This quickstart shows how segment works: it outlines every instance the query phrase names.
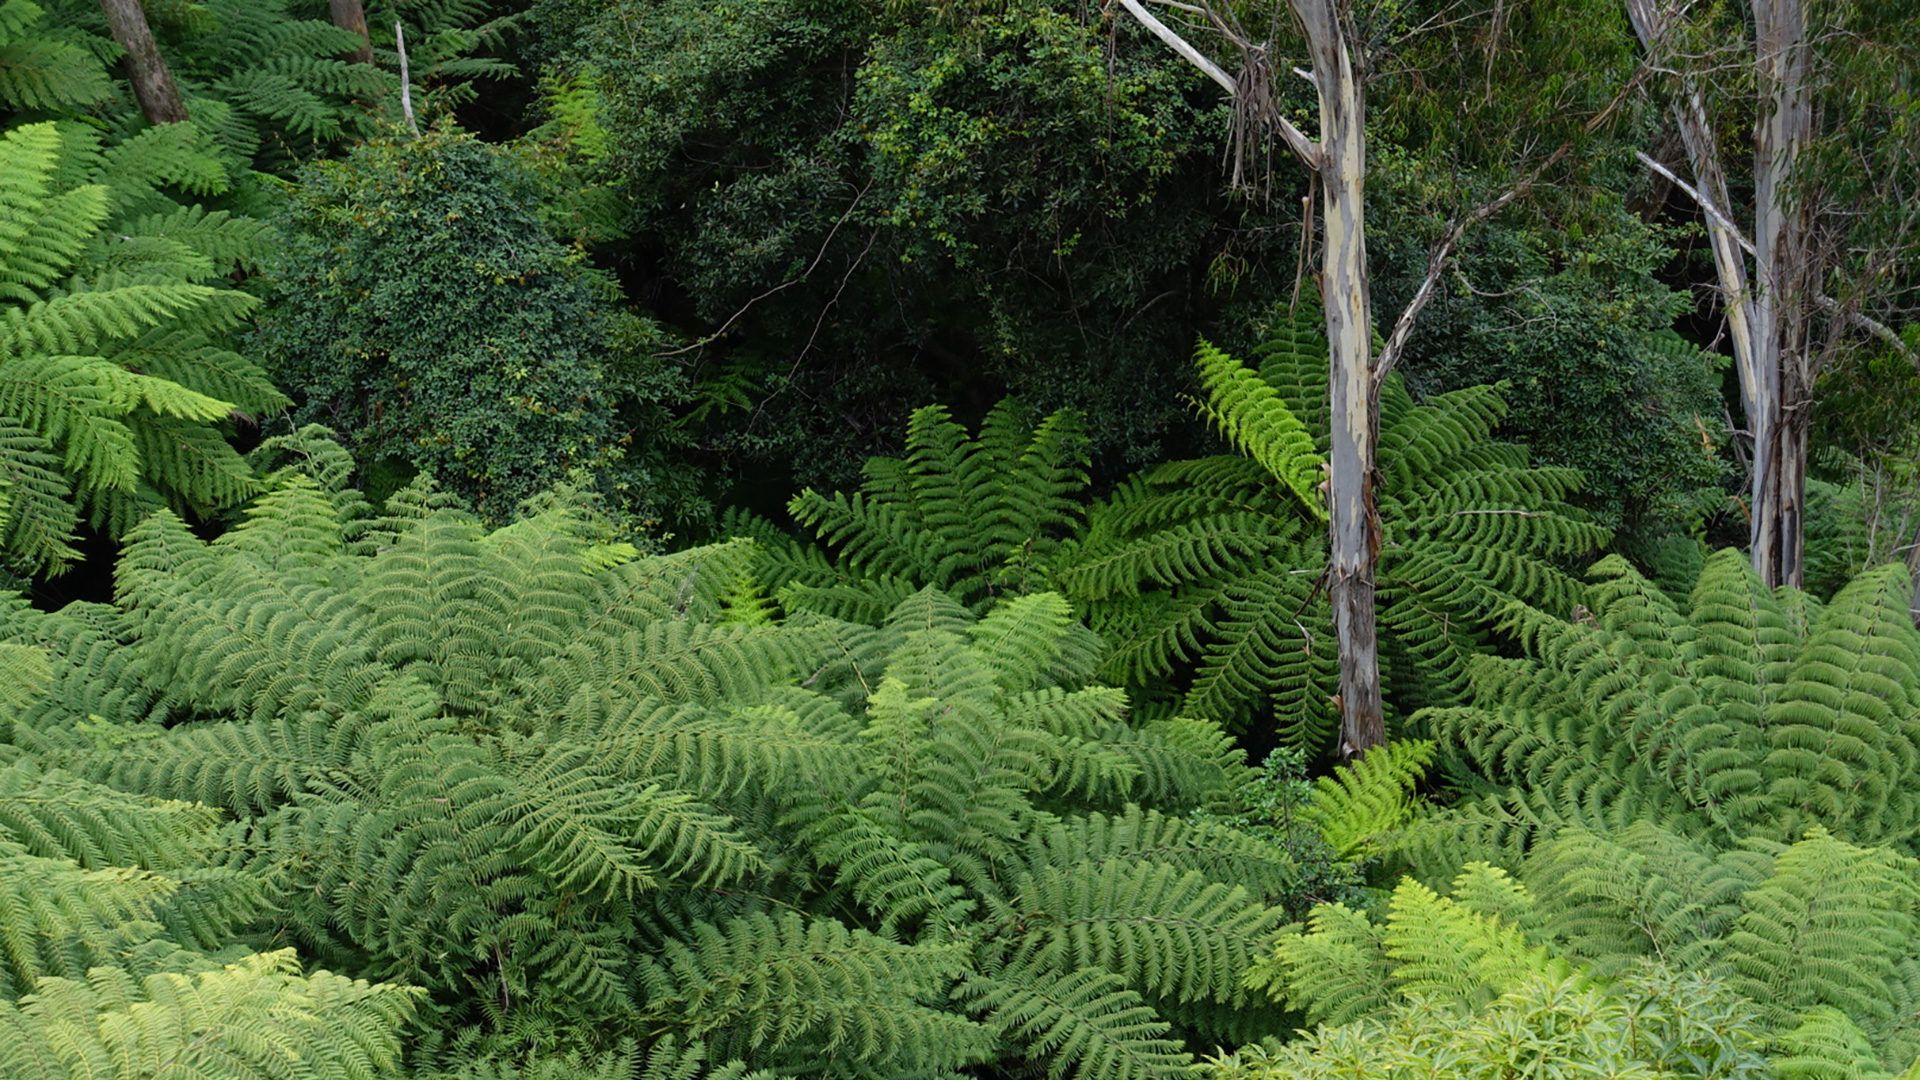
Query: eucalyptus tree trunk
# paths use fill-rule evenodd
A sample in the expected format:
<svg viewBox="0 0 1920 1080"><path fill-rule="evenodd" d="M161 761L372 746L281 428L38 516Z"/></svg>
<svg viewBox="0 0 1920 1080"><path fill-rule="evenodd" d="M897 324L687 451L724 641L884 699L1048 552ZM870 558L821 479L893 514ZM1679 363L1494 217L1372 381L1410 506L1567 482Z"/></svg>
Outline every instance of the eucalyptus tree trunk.
<svg viewBox="0 0 1920 1080"><path fill-rule="evenodd" d="M355 62L371 64L373 60L369 30L362 0L329 0L330 17L334 25L357 36L359 40L358 47L347 57Z"/></svg>
<svg viewBox="0 0 1920 1080"><path fill-rule="evenodd" d="M1802 585L1805 488L1814 373L1808 321L1816 299L1808 206L1791 190L1794 168L1812 133L1805 0L1753 0L1755 65L1760 117L1755 130L1755 243L1746 241L1734 219L1718 146L1699 83L1683 72L1673 109L1695 181L1688 191L1702 206L1734 352L1746 423L1753 442L1749 545L1753 567L1770 586ZM1637 35L1650 55L1659 55L1668 42L1672 13L1660 0L1624 0Z"/></svg>
<svg viewBox="0 0 1920 1080"><path fill-rule="evenodd" d="M188 118L182 97L169 69L159 51L139 0L99 0L112 37L125 53L124 64L136 98L145 117L153 124L179 123Z"/></svg>
<svg viewBox="0 0 1920 1080"><path fill-rule="evenodd" d="M1236 108L1250 128L1271 130L1320 181L1323 246L1320 285L1329 351L1331 429L1328 586L1338 651L1339 685L1336 701L1341 717L1340 754L1354 757L1386 741L1378 657L1375 581L1382 534L1374 487L1378 392L1391 356L1377 366L1372 355L1372 325L1364 215L1366 166L1365 101L1361 74L1348 32L1348 0L1286 0L1305 33L1320 107L1320 139L1309 139L1285 117L1267 91L1228 74L1162 22L1139 0L1118 0L1135 19L1236 98ZM1431 280L1402 319L1395 336L1402 340L1431 285ZM1241 41L1243 52L1265 59L1265 47Z"/></svg>
<svg viewBox="0 0 1920 1080"><path fill-rule="evenodd" d="M1755 257L1759 287L1754 304L1755 342L1765 343L1760 375L1772 381L1775 410L1767 422L1764 443L1756 430L1752 550L1755 566L1770 586L1803 584L1804 506L1813 376L1809 321L1814 284L1808 201L1791 189L1799 157L1811 138L1812 110L1808 86L1809 60L1805 0L1754 0L1756 66L1761 116L1756 128L1755 191Z"/></svg>
<svg viewBox="0 0 1920 1080"><path fill-rule="evenodd" d="M1382 529L1374 491L1377 432L1377 392L1371 346L1372 322L1364 219L1366 160L1364 91L1349 42L1340 0L1294 0L1293 7L1306 33L1320 105L1319 173L1322 195L1323 245L1321 288L1330 363L1329 591L1338 650L1342 756L1359 754L1386 741L1377 642L1375 588Z"/></svg>

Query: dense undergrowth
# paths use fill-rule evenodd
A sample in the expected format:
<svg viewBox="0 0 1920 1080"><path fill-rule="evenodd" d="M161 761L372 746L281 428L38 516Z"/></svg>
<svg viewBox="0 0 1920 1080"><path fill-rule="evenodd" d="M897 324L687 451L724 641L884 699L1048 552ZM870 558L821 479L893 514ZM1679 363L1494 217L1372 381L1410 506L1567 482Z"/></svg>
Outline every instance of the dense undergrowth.
<svg viewBox="0 0 1920 1080"><path fill-rule="evenodd" d="M606 1080L1614 1077L1920 1078L1920 648L1913 375L1897 350L1843 358L1829 371L1808 492L1806 589L1766 587L1737 549L1746 444L1720 413L1725 364L1685 310L1687 229L1628 180L1487 223L1379 398L1379 636L1389 742L1345 758L1328 571L1329 353L1288 200L1227 195L1215 88L1079 3L859 4L805 0L401 0L367 4L364 40L315 0L148 2L143 8L188 120L147 122L100 7L80 0L0 0L0 1078L7 1080ZM1404 113L1381 132L1382 292L1412 287L1442 181ZM1605 134L1595 159L1630 158L1654 111ZM410 43L406 105L391 25Z"/></svg>

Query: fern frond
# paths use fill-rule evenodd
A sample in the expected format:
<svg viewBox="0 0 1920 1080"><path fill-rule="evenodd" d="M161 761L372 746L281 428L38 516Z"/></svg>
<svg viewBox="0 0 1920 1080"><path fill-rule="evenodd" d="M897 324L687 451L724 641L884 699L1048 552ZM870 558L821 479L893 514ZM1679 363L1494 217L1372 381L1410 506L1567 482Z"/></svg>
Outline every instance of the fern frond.
<svg viewBox="0 0 1920 1080"><path fill-rule="evenodd" d="M846 1062L896 1061L906 1070L945 1062L950 1068L985 1056L985 1030L961 1017L932 1008L963 969L962 957L952 946L907 946L848 928L830 920L808 920L791 913L781 916L752 916L721 926L696 926L689 943L668 942L659 961L648 961L639 974L648 1016L726 1053L732 1048L772 1054L805 1038Z"/></svg>
<svg viewBox="0 0 1920 1080"><path fill-rule="evenodd" d="M1203 339L1196 348L1195 363L1206 398L1199 405L1227 442L1252 459L1291 490L1308 514L1323 521L1326 517L1325 501L1319 490L1324 460L1315 448L1313 438L1301 421L1289 410L1280 395L1257 374Z"/></svg>
<svg viewBox="0 0 1920 1080"><path fill-rule="evenodd" d="M1095 968L1058 976L1028 969L1016 969L991 977L974 977L959 989L959 996L1030 1057L1050 1062L1047 1076L1123 1080L1160 1080L1191 1075L1192 1059L1170 1035L1169 1028L1121 978Z"/></svg>
<svg viewBox="0 0 1920 1080"><path fill-rule="evenodd" d="M1332 775L1318 779L1304 816L1342 857L1351 857L1373 853L1382 840L1405 826L1419 810L1412 791L1434 758L1434 744L1422 741L1397 741L1375 749L1357 761L1337 768Z"/></svg>

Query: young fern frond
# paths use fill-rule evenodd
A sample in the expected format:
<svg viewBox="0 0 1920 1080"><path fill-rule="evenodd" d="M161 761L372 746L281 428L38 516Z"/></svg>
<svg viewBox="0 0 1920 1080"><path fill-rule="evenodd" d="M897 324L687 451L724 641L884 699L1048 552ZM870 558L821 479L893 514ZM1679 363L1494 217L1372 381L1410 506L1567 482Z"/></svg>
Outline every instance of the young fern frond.
<svg viewBox="0 0 1920 1080"><path fill-rule="evenodd" d="M1419 811L1412 792L1433 760L1434 744L1424 741L1400 741L1375 749L1357 761L1336 768L1331 775L1316 780L1312 797L1303 814L1307 821L1316 827L1336 853L1349 858L1374 853L1381 841L1405 827Z"/></svg>

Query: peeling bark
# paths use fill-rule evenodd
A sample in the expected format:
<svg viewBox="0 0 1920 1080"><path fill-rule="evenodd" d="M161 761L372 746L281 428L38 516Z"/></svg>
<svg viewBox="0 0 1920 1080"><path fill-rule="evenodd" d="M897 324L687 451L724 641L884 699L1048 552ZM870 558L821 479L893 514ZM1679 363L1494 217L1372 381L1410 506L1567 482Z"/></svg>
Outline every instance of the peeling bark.
<svg viewBox="0 0 1920 1080"><path fill-rule="evenodd" d="M1755 134L1755 245L1746 245L1731 217L1728 187L1701 88L1683 74L1673 109L1694 177L1693 186L1680 185L1702 206L1734 352L1746 422L1753 440L1749 548L1754 568L1771 587L1803 583L1804 492L1814 369L1809 342L1810 314L1816 300L1808 210L1790 189L1793 171L1811 135L1812 113L1807 82L1810 56L1804 0L1754 0L1756 75L1762 102ZM1670 13L1656 0L1625 0L1628 15L1647 53L1657 56L1665 48ZM1753 255L1751 280L1746 258Z"/></svg>
<svg viewBox="0 0 1920 1080"><path fill-rule="evenodd" d="M1812 110L1807 84L1809 57L1804 0L1754 0L1756 62L1762 103L1755 144L1755 230L1757 291L1753 310L1758 376L1769 381L1774 413L1768 420L1765 456L1756 441L1754 522L1752 553L1755 565L1770 586L1803 584L1803 513L1813 376L1809 326L1812 251L1807 203L1790 189L1798 159L1811 138Z"/></svg>
<svg viewBox="0 0 1920 1080"><path fill-rule="evenodd" d="M1322 298L1329 349L1331 438L1328 584L1339 656L1340 753L1352 757L1386 741L1378 658L1375 587L1382 529L1373 485L1377 436L1377 395L1371 351L1372 322L1364 221L1366 162L1364 94L1337 0L1295 0L1294 7L1306 32L1320 103L1320 170L1323 221Z"/></svg>

